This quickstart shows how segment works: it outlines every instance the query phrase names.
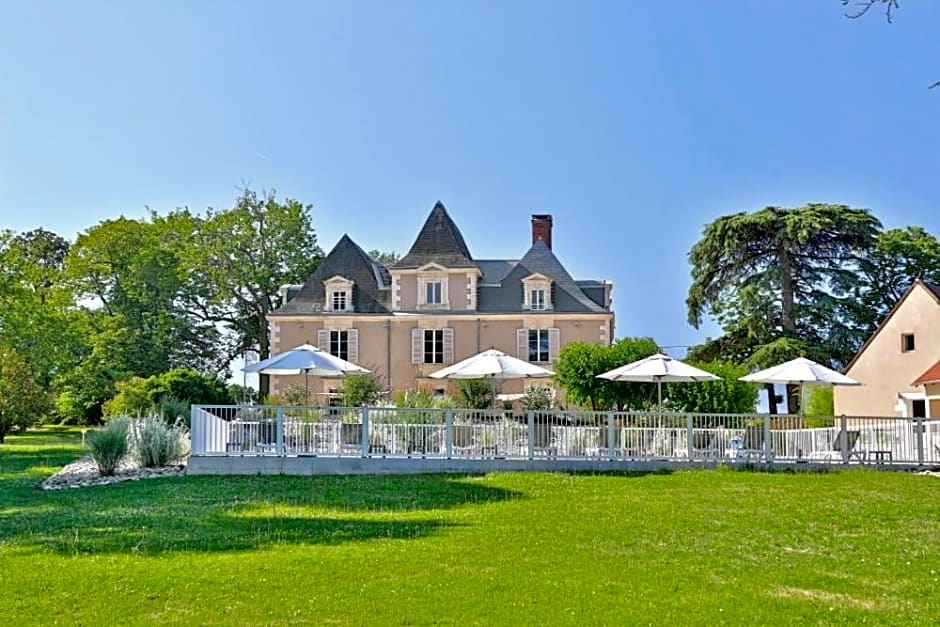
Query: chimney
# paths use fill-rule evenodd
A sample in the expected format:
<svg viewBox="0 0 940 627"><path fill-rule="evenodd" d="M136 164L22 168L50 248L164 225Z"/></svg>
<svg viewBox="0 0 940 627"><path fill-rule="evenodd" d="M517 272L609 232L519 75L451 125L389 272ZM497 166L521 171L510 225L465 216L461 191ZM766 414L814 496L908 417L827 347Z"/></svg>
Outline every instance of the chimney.
<svg viewBox="0 0 940 627"><path fill-rule="evenodd" d="M536 241L540 239L544 241L548 248L552 249L552 230L553 220L551 214L533 214L531 217L532 231L532 244L534 245Z"/></svg>

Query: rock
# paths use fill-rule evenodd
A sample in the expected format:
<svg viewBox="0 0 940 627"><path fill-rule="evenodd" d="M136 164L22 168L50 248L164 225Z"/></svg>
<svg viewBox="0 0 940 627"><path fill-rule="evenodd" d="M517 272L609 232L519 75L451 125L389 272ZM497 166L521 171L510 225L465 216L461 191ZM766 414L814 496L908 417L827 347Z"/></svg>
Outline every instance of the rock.
<svg viewBox="0 0 940 627"><path fill-rule="evenodd" d="M125 481L175 476L185 474L185 463L159 468L140 468L131 463L125 462L120 465L115 475L111 477L105 477L101 476L91 456L89 455L67 465L54 475L46 479L39 487L44 490L66 489L110 484Z"/></svg>

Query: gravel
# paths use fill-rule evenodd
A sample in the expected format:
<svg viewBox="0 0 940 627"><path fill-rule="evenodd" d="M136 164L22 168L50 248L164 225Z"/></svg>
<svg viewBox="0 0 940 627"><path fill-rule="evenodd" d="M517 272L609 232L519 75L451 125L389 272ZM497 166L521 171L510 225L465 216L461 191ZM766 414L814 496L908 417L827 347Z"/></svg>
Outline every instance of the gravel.
<svg viewBox="0 0 940 627"><path fill-rule="evenodd" d="M110 484L119 482L181 475L185 473L185 462L175 465L156 468L140 468L128 463L122 464L114 475L109 477L101 476L91 456L88 455L65 466L57 473L41 483L40 488L44 490L66 489Z"/></svg>

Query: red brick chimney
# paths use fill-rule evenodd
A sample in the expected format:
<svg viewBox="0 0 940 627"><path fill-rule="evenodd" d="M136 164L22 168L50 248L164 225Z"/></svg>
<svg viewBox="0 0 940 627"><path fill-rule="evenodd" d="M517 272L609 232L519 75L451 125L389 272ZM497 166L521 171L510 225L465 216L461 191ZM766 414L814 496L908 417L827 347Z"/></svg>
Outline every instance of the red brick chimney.
<svg viewBox="0 0 940 627"><path fill-rule="evenodd" d="M544 241L548 248L552 249L552 230L553 220L551 214L533 214L531 217L532 231L532 244L534 245L536 241L540 239Z"/></svg>

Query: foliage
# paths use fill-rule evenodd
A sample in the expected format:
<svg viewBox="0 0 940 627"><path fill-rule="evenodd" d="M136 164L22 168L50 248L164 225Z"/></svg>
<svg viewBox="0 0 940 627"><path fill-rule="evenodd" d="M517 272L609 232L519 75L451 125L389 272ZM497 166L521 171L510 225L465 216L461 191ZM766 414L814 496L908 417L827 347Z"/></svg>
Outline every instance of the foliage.
<svg viewBox="0 0 940 627"><path fill-rule="evenodd" d="M382 380L372 372L346 376L342 388L343 404L348 407L354 407L373 406L378 403L384 391L384 386Z"/></svg>
<svg viewBox="0 0 940 627"><path fill-rule="evenodd" d="M180 399L170 395L165 395L159 402L156 408L157 414L168 424L172 424L181 422L188 427L190 426L190 413L191 405L188 401Z"/></svg>
<svg viewBox="0 0 940 627"><path fill-rule="evenodd" d="M433 408L435 402L432 394L426 390L416 389L407 389L405 390L400 390L394 395L393 400L395 406L401 408Z"/></svg>
<svg viewBox="0 0 940 627"><path fill-rule="evenodd" d="M281 398L286 405L297 406L306 405L309 392L305 385L295 383L286 386L281 394Z"/></svg>
<svg viewBox="0 0 940 627"><path fill-rule="evenodd" d="M127 455L129 449L128 444L128 436L130 421L127 417L121 417L113 420L100 429L89 433L86 440L92 455L101 475L110 476L114 474L118 466Z"/></svg>
<svg viewBox="0 0 940 627"><path fill-rule="evenodd" d="M618 406L625 409L638 409L648 407L653 393L650 384L614 382L598 378L600 374L626 364L655 354L659 350L652 338L622 338L609 347L583 342L573 342L562 347L559 358L554 364L556 383L565 389L567 399L582 406L587 405L593 410L603 410Z"/></svg>
<svg viewBox="0 0 940 627"><path fill-rule="evenodd" d="M184 258L191 282L188 310L209 323L223 325L236 338L227 359L250 349L257 349L262 360L271 355L266 317L277 305L280 285L305 281L324 257L311 222L310 206L289 198L279 202L274 191L260 196L250 189L245 189L230 209L219 211L210 209L205 217L198 220L193 245L187 248ZM261 376L261 396L267 393L267 376Z"/></svg>
<svg viewBox="0 0 940 627"><path fill-rule="evenodd" d="M135 377L116 383L117 394L104 404L104 415L108 417L123 415L138 415L158 410L165 399L172 399L179 403L194 404L226 404L231 402L226 386L219 378L189 370L177 369L147 378Z"/></svg>
<svg viewBox="0 0 940 627"><path fill-rule="evenodd" d="M752 413L755 409L758 396L758 388L755 384L739 381L739 378L748 374L748 368L728 362L702 362L686 361L691 365L721 377L720 381L685 383L670 383L667 387L670 405L679 411L702 413Z"/></svg>
<svg viewBox="0 0 940 627"><path fill-rule="evenodd" d="M130 422L129 437L134 455L141 467L159 467L166 466L183 458L187 453L188 432L184 425L178 422L170 425L158 414L149 414Z"/></svg>
<svg viewBox="0 0 940 627"><path fill-rule="evenodd" d="M552 395L550 390L545 387L534 387L527 388L521 400L522 407L526 410L543 410L550 409L552 404Z"/></svg>
<svg viewBox="0 0 940 627"><path fill-rule="evenodd" d="M844 342L835 322L842 307L852 297L844 289L858 274L858 258L874 244L881 223L867 210L852 208L844 205L810 204L794 209L768 207L753 213L740 213L719 217L705 227L702 237L689 252L692 278L687 300L689 323L698 328L707 312L720 324L724 334L698 353L741 363L748 361L759 347L783 338L789 338L824 349L828 363L843 363L855 351ZM772 401L771 412L776 412Z"/></svg>
<svg viewBox="0 0 940 627"><path fill-rule="evenodd" d="M34 374L25 361L12 349L0 348L0 443L4 442L6 434L15 427L21 431L36 423L47 406L47 396L38 383Z"/></svg>
<svg viewBox="0 0 940 627"><path fill-rule="evenodd" d="M378 263L387 267L393 265L400 259L400 255L394 251L381 251L377 249L373 249L368 252L369 257Z"/></svg>
<svg viewBox="0 0 940 627"><path fill-rule="evenodd" d="M473 409L488 409L493 407L494 400L497 393L497 384L495 379L477 378L479 379L459 379L457 382L457 402L462 408Z"/></svg>
<svg viewBox="0 0 940 627"><path fill-rule="evenodd" d="M834 401L833 388L830 386L807 386L806 395L806 407L805 414L809 416L821 416L830 417L834 416Z"/></svg>
<svg viewBox="0 0 940 627"><path fill-rule="evenodd" d="M259 395L257 390L251 387L248 387L237 384L229 384L226 389L230 401L237 404L250 404L258 402Z"/></svg>
<svg viewBox="0 0 940 627"><path fill-rule="evenodd" d="M290 623L302 605L306 622L373 623L454 624L560 623L613 624L636 622L625 616L624 598L634 607L654 607L659 623L744 624L930 625L940 613L935 577L940 554L936 479L900 472L751 473L735 471L688 471L657 474L490 473L485 475L267 476L189 476L125 483L117 487L47 492L35 489L38 478L80 455L77 431L68 439L41 431L13 437L0 451L0 500L7 515L0 516L0 572L7 574L0 595L6 623L21 625L62 623L62 598L69 598L68 621L81 624L152 623L165 606L183 609L190 624L215 623L230 613L245 625ZM355 578L335 576L354 568L364 572L381 562L381 574ZM245 585L241 573L263 573L264 585ZM152 600L145 594L100 594L115 589L155 591ZM820 532L821 525L852 531L850 551L844 533ZM447 603L427 591L437 586L448 591ZM636 575L624 577L625 552ZM559 579L559 556L564 556L564 579ZM398 594L388 594L391 580Z"/></svg>

